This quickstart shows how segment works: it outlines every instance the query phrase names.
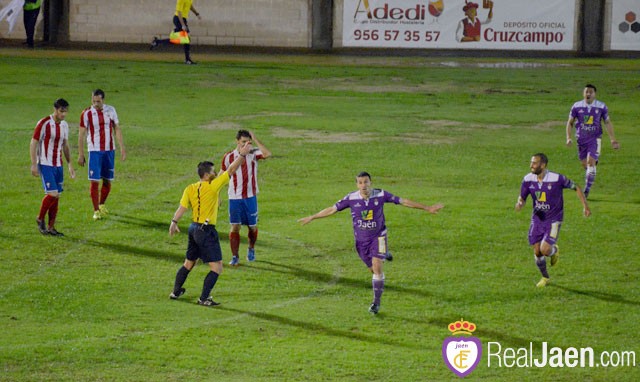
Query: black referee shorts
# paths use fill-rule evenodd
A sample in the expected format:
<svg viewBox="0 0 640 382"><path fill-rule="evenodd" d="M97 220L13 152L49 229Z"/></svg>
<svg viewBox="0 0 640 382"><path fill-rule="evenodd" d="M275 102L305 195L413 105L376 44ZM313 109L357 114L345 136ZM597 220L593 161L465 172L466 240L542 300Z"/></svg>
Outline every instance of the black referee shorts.
<svg viewBox="0 0 640 382"><path fill-rule="evenodd" d="M197 223L191 223L188 232L188 247L186 253L186 258L191 261L195 261L199 258L205 263L221 261L222 259L222 255L218 233L214 225L204 225Z"/></svg>

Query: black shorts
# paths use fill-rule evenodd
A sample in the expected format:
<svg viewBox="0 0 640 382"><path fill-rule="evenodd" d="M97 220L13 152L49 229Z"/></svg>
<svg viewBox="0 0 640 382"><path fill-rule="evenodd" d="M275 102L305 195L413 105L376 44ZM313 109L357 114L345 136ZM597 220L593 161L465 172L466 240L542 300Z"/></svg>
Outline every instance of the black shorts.
<svg viewBox="0 0 640 382"><path fill-rule="evenodd" d="M188 234L188 247L186 253L186 258L191 261L196 261L199 257L205 263L221 261L222 259L222 255L218 233L214 225L204 225L196 223L192 223L189 227Z"/></svg>

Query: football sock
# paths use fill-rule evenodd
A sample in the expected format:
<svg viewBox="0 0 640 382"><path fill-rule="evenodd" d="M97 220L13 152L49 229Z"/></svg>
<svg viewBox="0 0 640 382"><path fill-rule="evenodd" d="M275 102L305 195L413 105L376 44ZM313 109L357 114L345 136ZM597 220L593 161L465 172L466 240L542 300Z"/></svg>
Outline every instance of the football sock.
<svg viewBox="0 0 640 382"><path fill-rule="evenodd" d="M177 272L174 287L174 293L178 293L180 289L182 287L186 280L190 272L186 267L182 266Z"/></svg>
<svg viewBox="0 0 640 382"><path fill-rule="evenodd" d="M587 167L585 175L585 186L584 193L587 194L590 192L590 188L591 188L595 180L596 174L596 167L594 166L587 166Z"/></svg>
<svg viewBox="0 0 640 382"><path fill-rule="evenodd" d="M249 248L254 248L254 246L257 240L258 234L258 230L256 226L253 230L251 229L249 229L248 235L248 239L249 243L248 244Z"/></svg>
<svg viewBox="0 0 640 382"><path fill-rule="evenodd" d="M48 228L53 228L54 226L58 210L58 208L59 198L55 198L55 199L51 205L48 215L49 219L48 224Z"/></svg>
<svg viewBox="0 0 640 382"><path fill-rule="evenodd" d="M202 293L200 297L201 301L207 299L210 295L211 291L215 285L218 279L219 275L219 274L213 271L210 271L205 278L204 281Z"/></svg>
<svg viewBox="0 0 640 382"><path fill-rule="evenodd" d="M536 264L538 267L543 277L548 278L549 278L549 273L548 275L546 264L546 260L544 256L537 257L536 255Z"/></svg>
<svg viewBox="0 0 640 382"><path fill-rule="evenodd" d="M372 284L374 295L374 299L373 303L377 304L378 306L380 303L380 299L384 289L384 274L382 274L378 276L374 274L372 278Z"/></svg>
<svg viewBox="0 0 640 382"><path fill-rule="evenodd" d="M237 257L238 257L239 248L240 242L240 236L239 232L230 232L229 235L230 247L232 254L232 256Z"/></svg>
<svg viewBox="0 0 640 382"><path fill-rule="evenodd" d="M106 201L111 189L111 183L103 180L102 186L101 189L99 201L99 205L104 204L105 204Z"/></svg>
<svg viewBox="0 0 640 382"><path fill-rule="evenodd" d="M555 254L557 251L557 247L558 246L554 245L552 247L551 253L548 255L551 256L555 255Z"/></svg>
<svg viewBox="0 0 640 382"><path fill-rule="evenodd" d="M46 214L49 210L52 204L57 198L54 197L47 194L48 195L45 195L43 199L42 199L40 211L37 219L41 221L44 220Z"/></svg>
<svg viewBox="0 0 640 382"><path fill-rule="evenodd" d="M99 182L95 181L91 181L90 186L90 193L94 210L95 211L99 210Z"/></svg>

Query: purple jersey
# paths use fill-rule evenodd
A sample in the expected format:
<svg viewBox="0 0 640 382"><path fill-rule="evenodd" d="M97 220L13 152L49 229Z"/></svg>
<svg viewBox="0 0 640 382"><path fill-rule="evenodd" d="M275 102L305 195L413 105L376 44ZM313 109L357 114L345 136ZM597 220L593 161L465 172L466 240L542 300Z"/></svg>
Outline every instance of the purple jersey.
<svg viewBox="0 0 640 382"><path fill-rule="evenodd" d="M521 186L520 196L525 202L529 194L532 196L533 208L532 220L536 219L540 221L559 222L563 220L563 190L567 188L575 189L575 183L561 174L547 171L544 176L542 182L539 182L536 174L531 173L525 176Z"/></svg>
<svg viewBox="0 0 640 382"><path fill-rule="evenodd" d="M373 189L368 199L364 199L358 191L351 192L335 204L335 206L339 212L349 207L352 215L354 234L356 242L368 241L378 237L386 231L385 217L383 207L385 203L391 202L396 204L400 203L401 198L383 190L377 189Z"/></svg>
<svg viewBox="0 0 640 382"><path fill-rule="evenodd" d="M591 104L588 104L583 100L575 103L572 107L570 113L570 117L575 119L576 137L577 144L582 145L592 142L601 137L603 132L602 127L602 122L609 120L608 109L603 102L596 100Z"/></svg>

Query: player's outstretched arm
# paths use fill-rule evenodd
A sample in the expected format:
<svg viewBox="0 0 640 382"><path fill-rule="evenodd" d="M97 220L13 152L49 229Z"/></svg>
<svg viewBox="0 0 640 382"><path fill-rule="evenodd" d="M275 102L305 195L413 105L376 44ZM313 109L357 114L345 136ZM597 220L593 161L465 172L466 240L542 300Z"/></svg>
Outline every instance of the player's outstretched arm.
<svg viewBox="0 0 640 382"><path fill-rule="evenodd" d="M311 221L315 219L327 217L332 215L338 212L336 207L335 206L328 207L324 209L313 215L308 216L300 219L298 221L301 225L305 225L311 222Z"/></svg>
<svg viewBox="0 0 640 382"><path fill-rule="evenodd" d="M576 185L576 191L577 195L583 206L583 213L585 217L589 217L591 214L586 198L583 192L580 187Z"/></svg>
<svg viewBox="0 0 640 382"><path fill-rule="evenodd" d="M525 204L525 200L520 196L518 196L518 199L515 205L515 209L516 211L520 211Z"/></svg>
<svg viewBox="0 0 640 382"><path fill-rule="evenodd" d="M432 214L437 214L440 209L444 208L444 205L440 203L429 206L416 202L413 201L408 199L402 198L401 201L401 205L411 208L421 209Z"/></svg>

